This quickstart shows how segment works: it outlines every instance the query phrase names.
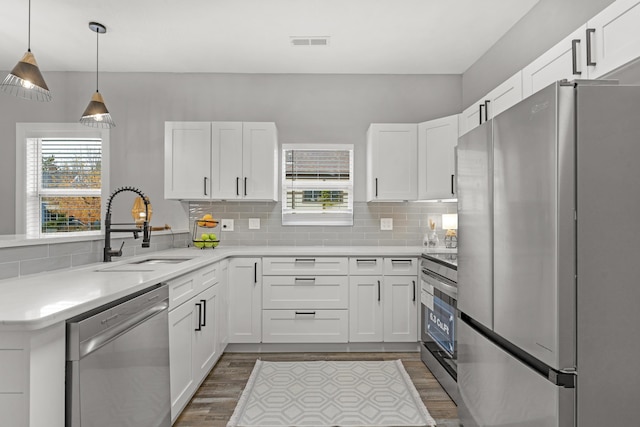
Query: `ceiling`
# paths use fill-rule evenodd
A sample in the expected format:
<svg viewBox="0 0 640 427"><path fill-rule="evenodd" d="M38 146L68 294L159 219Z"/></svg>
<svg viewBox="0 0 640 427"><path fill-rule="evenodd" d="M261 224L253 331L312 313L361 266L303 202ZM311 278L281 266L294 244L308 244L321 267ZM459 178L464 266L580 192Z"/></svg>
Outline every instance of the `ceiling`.
<svg viewBox="0 0 640 427"><path fill-rule="evenodd" d="M87 28L90 21L100 22L107 27L107 33L100 36L100 71L135 72L306 73L421 74L462 74L523 16L536 4L538 0L101 0L31 0L31 48L42 71L95 71L96 35ZM0 17L0 69L10 70L27 49L28 0L4 0ZM292 46L290 36L329 37L329 46Z"/></svg>

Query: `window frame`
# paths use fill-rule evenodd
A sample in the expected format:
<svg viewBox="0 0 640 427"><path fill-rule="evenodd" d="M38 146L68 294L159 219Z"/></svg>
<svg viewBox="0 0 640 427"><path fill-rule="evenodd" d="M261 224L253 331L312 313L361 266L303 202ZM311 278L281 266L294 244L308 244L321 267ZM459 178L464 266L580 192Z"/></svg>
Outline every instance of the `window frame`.
<svg viewBox="0 0 640 427"><path fill-rule="evenodd" d="M282 144L281 149L281 190L282 204L281 213L283 226L299 225L310 226L353 226L354 208L354 193L355 189L354 180L355 148L353 144L301 144ZM286 151L293 150L324 151L350 151L349 172L349 180L341 181L340 185L330 186L326 188L320 188L317 183L311 184L308 189L303 189L302 191L310 190L308 191L338 190L339 186L345 187L349 198L348 203L349 209L336 212L319 213L315 212L299 212L294 214L287 210L287 192L291 187L286 185L287 179L287 160Z"/></svg>
<svg viewBox="0 0 640 427"><path fill-rule="evenodd" d="M27 229L27 163L27 139L68 138L100 138L102 142L101 177L101 189L100 193L101 201L100 213L102 217L109 195L109 178L110 164L109 160L110 134L109 129L89 128L78 123L16 123L16 179L15 210L15 224L16 234L21 234L29 237L47 239L56 237L95 236L104 235L104 225L101 219L99 230L43 234L40 230L36 233ZM41 217L39 227L42 228Z"/></svg>

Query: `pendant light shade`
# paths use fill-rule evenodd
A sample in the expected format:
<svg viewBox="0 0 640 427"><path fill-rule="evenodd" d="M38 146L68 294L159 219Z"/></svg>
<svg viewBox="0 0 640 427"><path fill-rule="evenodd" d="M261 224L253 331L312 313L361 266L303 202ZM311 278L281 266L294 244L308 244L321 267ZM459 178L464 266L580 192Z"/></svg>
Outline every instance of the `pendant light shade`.
<svg viewBox="0 0 640 427"><path fill-rule="evenodd" d="M102 95L97 90L92 96L90 101L79 122L90 127L108 128L115 127L115 124L104 102Z"/></svg>
<svg viewBox="0 0 640 427"><path fill-rule="evenodd" d="M100 23L90 22L89 27L92 31L96 32L96 92L92 95L91 99L80 120L80 123L88 126L102 128L111 128L116 126L104 102L104 100L98 89L98 78L99 74L98 65L98 55L99 51L98 46L98 38L100 33L106 33L106 27Z"/></svg>
<svg viewBox="0 0 640 427"><path fill-rule="evenodd" d="M39 69L35 58L30 49L30 22L31 2L29 1L28 50L0 85L0 89L6 92L16 96L31 100L42 101L51 101L52 97L47 85Z"/></svg>

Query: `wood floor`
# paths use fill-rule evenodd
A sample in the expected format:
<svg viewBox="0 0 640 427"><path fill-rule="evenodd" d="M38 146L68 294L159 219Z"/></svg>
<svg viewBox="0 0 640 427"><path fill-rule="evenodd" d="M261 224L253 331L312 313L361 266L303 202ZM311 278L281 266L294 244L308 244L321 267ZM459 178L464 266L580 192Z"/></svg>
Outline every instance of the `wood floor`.
<svg viewBox="0 0 640 427"><path fill-rule="evenodd" d="M420 353L414 353L249 353L224 353L216 365L176 422L173 427L225 427L233 412L257 359L268 361L360 360L372 361L401 359L403 364L431 415L441 427L453 427L458 425L456 405L452 401L420 359Z"/></svg>

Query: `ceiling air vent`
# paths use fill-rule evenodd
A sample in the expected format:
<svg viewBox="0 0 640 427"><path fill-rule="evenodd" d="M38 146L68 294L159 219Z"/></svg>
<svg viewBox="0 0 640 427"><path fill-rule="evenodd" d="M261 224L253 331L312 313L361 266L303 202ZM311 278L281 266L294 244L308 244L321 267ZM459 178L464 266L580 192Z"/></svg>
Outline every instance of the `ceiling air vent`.
<svg viewBox="0 0 640 427"><path fill-rule="evenodd" d="M290 41L292 46L329 46L329 37L325 36L315 36L311 37L307 36L291 36Z"/></svg>

